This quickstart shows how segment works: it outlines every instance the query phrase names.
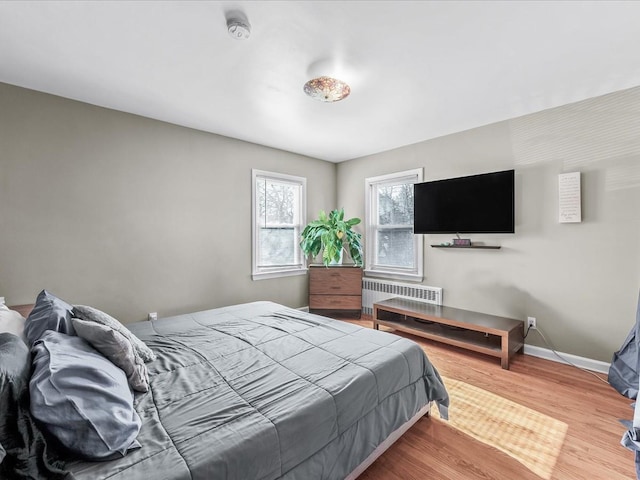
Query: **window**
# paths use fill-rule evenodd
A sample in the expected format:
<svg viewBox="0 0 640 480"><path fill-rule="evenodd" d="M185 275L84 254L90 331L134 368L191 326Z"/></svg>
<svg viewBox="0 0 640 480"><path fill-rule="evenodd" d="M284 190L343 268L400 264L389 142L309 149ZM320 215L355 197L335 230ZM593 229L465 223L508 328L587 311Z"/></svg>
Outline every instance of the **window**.
<svg viewBox="0 0 640 480"><path fill-rule="evenodd" d="M423 242L421 237L413 234L414 207L413 192L413 184L422 181L422 168L408 171L366 179L366 243L367 241L365 272L374 276L422 281L423 259Z"/></svg>
<svg viewBox="0 0 640 480"><path fill-rule="evenodd" d="M254 280L282 276L304 274L306 270L303 254L299 246L300 234L306 223L306 178L256 170L252 170L252 189L253 211L252 218L253 230L253 265L252 272Z"/></svg>

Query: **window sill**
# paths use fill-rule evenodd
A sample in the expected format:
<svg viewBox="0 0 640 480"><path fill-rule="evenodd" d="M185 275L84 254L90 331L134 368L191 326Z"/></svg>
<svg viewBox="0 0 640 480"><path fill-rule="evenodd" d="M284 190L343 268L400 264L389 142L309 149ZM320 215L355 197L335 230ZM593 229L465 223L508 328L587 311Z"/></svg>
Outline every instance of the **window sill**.
<svg viewBox="0 0 640 480"><path fill-rule="evenodd" d="M378 278L382 278L392 280L401 280L419 283L423 281L423 275L421 274L407 273L393 272L377 270L365 269L364 273L366 277Z"/></svg>
<svg viewBox="0 0 640 480"><path fill-rule="evenodd" d="M288 270L281 270L265 272L254 272L252 275L252 280L262 280L300 275L306 275L308 271L307 267L302 269Z"/></svg>

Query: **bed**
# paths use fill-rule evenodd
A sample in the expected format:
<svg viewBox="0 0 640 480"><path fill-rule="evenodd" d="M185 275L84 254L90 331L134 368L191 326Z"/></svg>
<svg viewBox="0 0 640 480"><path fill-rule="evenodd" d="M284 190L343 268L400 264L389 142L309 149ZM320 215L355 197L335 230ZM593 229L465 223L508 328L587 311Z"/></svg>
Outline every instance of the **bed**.
<svg viewBox="0 0 640 480"><path fill-rule="evenodd" d="M401 337L285 307L271 302L250 303L127 325L128 329L153 350L157 358L148 364L150 391L135 396L134 405L143 423L136 440L143 446L116 460L97 462L70 460L64 466L77 480L90 479L331 479L355 478L395 439L435 403L446 418L448 396L437 371L417 344Z"/></svg>

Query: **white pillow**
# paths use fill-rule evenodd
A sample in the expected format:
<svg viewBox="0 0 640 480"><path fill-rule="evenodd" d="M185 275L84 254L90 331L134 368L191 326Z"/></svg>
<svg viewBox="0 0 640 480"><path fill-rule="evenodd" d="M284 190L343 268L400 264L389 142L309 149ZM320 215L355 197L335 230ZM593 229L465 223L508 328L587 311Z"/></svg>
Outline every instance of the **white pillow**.
<svg viewBox="0 0 640 480"><path fill-rule="evenodd" d="M3 304L0 304L0 333L6 332L14 334L20 337L26 344L26 339L24 332L25 318L18 312L10 309Z"/></svg>

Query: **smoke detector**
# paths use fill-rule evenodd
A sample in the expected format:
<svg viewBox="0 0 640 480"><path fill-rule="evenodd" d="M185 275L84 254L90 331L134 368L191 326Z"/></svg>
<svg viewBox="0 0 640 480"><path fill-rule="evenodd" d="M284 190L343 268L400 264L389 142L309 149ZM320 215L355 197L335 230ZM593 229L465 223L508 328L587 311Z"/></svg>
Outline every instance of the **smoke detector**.
<svg viewBox="0 0 640 480"><path fill-rule="evenodd" d="M227 22L228 31L230 36L236 39L241 40L245 40L249 38L251 33L250 26L248 22L242 19L234 18L230 18Z"/></svg>

